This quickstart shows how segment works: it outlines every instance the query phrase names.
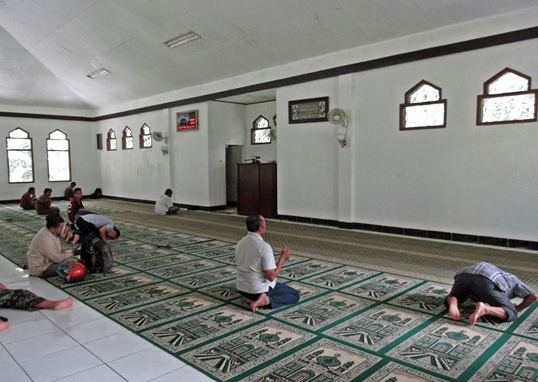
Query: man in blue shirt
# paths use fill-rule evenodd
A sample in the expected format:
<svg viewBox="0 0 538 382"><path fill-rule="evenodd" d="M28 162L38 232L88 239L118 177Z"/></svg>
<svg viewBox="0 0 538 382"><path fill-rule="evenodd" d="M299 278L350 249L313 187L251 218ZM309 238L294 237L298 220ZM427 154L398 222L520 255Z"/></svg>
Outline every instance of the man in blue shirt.
<svg viewBox="0 0 538 382"><path fill-rule="evenodd" d="M504 271L493 265L485 262L481 262L464 268L458 271L454 277L455 281L451 290L445 302L449 309L449 316L456 321L461 319L458 305L462 303L468 298L477 302L475 310L468 319L473 326L481 316L490 315L506 321L513 321L517 318L518 314L537 300L538 295L514 275ZM518 296L524 300L516 306L510 300Z"/></svg>

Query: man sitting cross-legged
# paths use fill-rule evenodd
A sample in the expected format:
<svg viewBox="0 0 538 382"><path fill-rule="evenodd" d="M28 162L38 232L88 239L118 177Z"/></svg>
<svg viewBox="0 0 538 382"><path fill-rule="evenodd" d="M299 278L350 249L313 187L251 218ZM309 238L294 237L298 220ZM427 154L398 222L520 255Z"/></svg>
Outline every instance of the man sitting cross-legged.
<svg viewBox="0 0 538 382"><path fill-rule="evenodd" d="M276 282L276 278L281 271L284 261L290 257L291 249L287 246L283 248L276 265L272 247L263 240L262 236L266 231L266 222L263 216L250 215L246 220L248 234L238 242L235 252L235 256L237 268L237 279L236 284L239 292L251 306L252 311L256 312L261 307L266 307L274 309L299 302L300 292L286 285Z"/></svg>

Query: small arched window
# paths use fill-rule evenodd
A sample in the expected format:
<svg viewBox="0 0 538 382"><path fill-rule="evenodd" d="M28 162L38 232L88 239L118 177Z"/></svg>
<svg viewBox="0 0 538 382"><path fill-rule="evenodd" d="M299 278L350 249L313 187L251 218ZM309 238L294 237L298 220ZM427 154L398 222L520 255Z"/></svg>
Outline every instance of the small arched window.
<svg viewBox="0 0 538 382"><path fill-rule="evenodd" d="M253 127L251 130L251 145L260 144L271 144L271 128L269 125L269 121L261 115L255 119L253 123Z"/></svg>
<svg viewBox="0 0 538 382"><path fill-rule="evenodd" d="M115 132L111 129L110 129L107 135L107 151L113 151L117 150L117 143L116 136Z"/></svg>
<svg viewBox="0 0 538 382"><path fill-rule="evenodd" d="M538 90L531 90L531 78L523 74L509 68L505 69L484 83L483 94L478 96L478 106L477 125L482 125L537 121L537 116L536 111Z"/></svg>
<svg viewBox="0 0 538 382"><path fill-rule="evenodd" d="M146 124L144 123L140 130L140 148L151 148L152 146L152 138L151 131L150 127Z"/></svg>
<svg viewBox="0 0 538 382"><path fill-rule="evenodd" d="M34 183L33 157L33 152L32 139L30 138L28 133L20 128L17 128L9 132L6 143L8 162L8 183Z"/></svg>
<svg viewBox="0 0 538 382"><path fill-rule="evenodd" d="M124 150L133 149L134 145L133 135L132 134L132 130L127 126L126 126L123 131L122 148Z"/></svg>
<svg viewBox="0 0 538 382"><path fill-rule="evenodd" d="M428 129L433 128L442 128L446 127L446 107L447 101L442 99L440 88L424 80L423 80L405 93L405 103L400 105L400 130Z"/></svg>
<svg viewBox="0 0 538 382"><path fill-rule="evenodd" d="M66 134L59 130L55 130L49 134L47 141L48 176L49 182L66 181L71 181L70 160L70 142L67 138Z"/></svg>

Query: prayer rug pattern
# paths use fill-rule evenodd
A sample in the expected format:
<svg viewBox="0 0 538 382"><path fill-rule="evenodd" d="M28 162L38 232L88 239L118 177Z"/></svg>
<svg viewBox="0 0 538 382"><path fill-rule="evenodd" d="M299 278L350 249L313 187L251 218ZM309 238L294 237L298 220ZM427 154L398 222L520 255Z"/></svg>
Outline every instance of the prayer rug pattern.
<svg viewBox="0 0 538 382"><path fill-rule="evenodd" d="M490 346L501 337L502 333L483 328L473 327L462 323L440 319L388 352L387 355L413 365L453 378L457 378L480 356L489 350Z"/></svg>
<svg viewBox="0 0 538 382"><path fill-rule="evenodd" d="M86 203L89 210L105 214L112 213L123 236L111 246L115 264L107 274L89 274L83 282L69 284L59 277L49 278L49 282L215 380L223 382L257 381L408 382L538 380L538 304L530 306L514 324L481 319L474 328L468 324L468 316L474 308L473 303L462 307L462 322L451 321L443 302L452 285L417 277L382 271L302 254L293 256L285 265L278 279L300 291L302 299L295 305L277 310L263 309L253 313L235 288L234 243L175 231L122 221L122 210ZM0 210L0 254L20 266L25 264L28 245L36 232L44 226L44 218L12 206L2 206ZM61 210L66 210L67 202L60 202ZM73 248L64 244L66 250Z"/></svg>
<svg viewBox="0 0 538 382"><path fill-rule="evenodd" d="M534 381L538 380L538 342L536 341L514 337L508 340L500 349L497 353L497 357L491 359L473 376L473 380L488 381Z"/></svg>

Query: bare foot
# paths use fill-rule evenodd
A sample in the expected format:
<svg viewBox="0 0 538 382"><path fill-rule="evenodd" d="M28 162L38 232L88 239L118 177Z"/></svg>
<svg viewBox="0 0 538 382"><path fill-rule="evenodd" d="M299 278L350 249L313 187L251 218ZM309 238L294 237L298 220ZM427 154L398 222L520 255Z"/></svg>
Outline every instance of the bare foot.
<svg viewBox="0 0 538 382"><path fill-rule="evenodd" d="M453 307L450 307L449 310L449 314L452 319L457 321L461 320L461 316L459 310L457 306Z"/></svg>
<svg viewBox="0 0 538 382"><path fill-rule="evenodd" d="M0 331L5 330L5 329L9 328L9 322L0 321Z"/></svg>
<svg viewBox="0 0 538 382"><path fill-rule="evenodd" d="M265 306L270 304L270 301L268 297L265 293L261 293L257 300L252 302L251 305L252 311L255 312L257 311L259 307Z"/></svg>
<svg viewBox="0 0 538 382"><path fill-rule="evenodd" d="M53 307L54 310L61 310L69 307L74 304L72 303L74 302L72 297L70 297L68 298L60 301L56 301Z"/></svg>
<svg viewBox="0 0 538 382"><path fill-rule="evenodd" d="M80 237L78 234L74 234L73 239L71 243L73 245L79 244L78 243L78 241Z"/></svg>
<svg viewBox="0 0 538 382"><path fill-rule="evenodd" d="M480 317L486 314L487 310L487 306L481 302L478 302L474 311L469 318L469 321L471 325L475 325L475 324Z"/></svg>
<svg viewBox="0 0 538 382"><path fill-rule="evenodd" d="M457 299L454 297L450 297L448 300L449 310L449 314L452 319L457 321L461 320L461 317L460 312L458 308Z"/></svg>

